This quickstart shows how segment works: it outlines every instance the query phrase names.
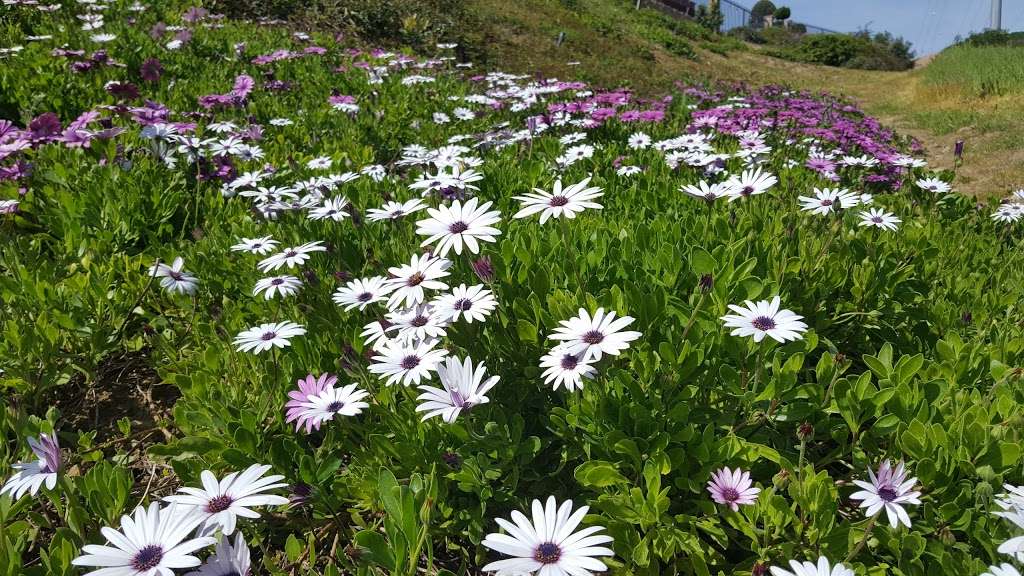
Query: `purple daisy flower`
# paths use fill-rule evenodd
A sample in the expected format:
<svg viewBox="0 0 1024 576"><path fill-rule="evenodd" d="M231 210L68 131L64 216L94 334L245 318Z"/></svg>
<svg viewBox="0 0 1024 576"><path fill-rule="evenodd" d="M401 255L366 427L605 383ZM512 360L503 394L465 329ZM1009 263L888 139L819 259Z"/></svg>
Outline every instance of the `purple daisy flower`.
<svg viewBox="0 0 1024 576"><path fill-rule="evenodd" d="M729 506L733 511L737 511L740 505L753 505L761 489L752 486L749 472L738 469L731 470L727 466L712 474L712 478L708 483L707 488L715 502Z"/></svg>

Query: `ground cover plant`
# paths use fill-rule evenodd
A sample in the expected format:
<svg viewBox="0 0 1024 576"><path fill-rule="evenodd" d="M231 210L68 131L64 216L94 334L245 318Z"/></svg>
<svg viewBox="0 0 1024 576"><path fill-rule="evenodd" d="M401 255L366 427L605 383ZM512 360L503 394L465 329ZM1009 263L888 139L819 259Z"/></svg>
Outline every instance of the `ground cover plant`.
<svg viewBox="0 0 1024 576"><path fill-rule="evenodd" d="M839 97L769 87L680 85L664 98L642 99L625 90L476 69L442 42L425 55L375 49L354 38L304 34L282 26L231 21L190 5L113 3L15 4L4 14L0 184L3 430L0 569L4 574L593 574L971 574L1015 575L1024 556L1021 438L1023 192L983 203L957 193L954 174L930 170L914 145Z"/></svg>

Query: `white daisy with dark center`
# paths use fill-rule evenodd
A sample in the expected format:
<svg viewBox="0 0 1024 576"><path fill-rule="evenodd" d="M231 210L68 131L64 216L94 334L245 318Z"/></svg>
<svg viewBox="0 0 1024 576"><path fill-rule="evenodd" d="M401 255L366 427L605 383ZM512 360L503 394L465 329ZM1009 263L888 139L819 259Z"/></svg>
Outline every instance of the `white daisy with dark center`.
<svg viewBox="0 0 1024 576"><path fill-rule="evenodd" d="M501 231L492 226L501 220L498 211L490 211L491 201L478 205L477 198L472 198L463 203L457 199L450 207L442 205L437 208L428 208L429 218L417 222L417 234L427 237L420 246L436 245L435 251L437 255L444 256L452 250L461 255L464 245L473 255L479 252L479 242L494 242Z"/></svg>
<svg viewBox="0 0 1024 576"><path fill-rule="evenodd" d="M583 388L583 379L593 379L597 372L596 368L592 365L593 360L585 359L582 352L572 352L573 345L564 343L554 348L541 358L540 367L545 369L542 375L546 384L552 385L554 390L564 385L568 392Z"/></svg>
<svg viewBox="0 0 1024 576"><path fill-rule="evenodd" d="M83 554L72 560L73 565L100 568L88 574L99 576L173 576L173 570L198 566L202 563L193 553L217 542L212 537L189 537L198 524L202 522L202 517L188 512L186 508L176 505L162 508L159 502L152 502L148 508L136 507L133 516L121 516L121 530L108 527L101 528L101 532L110 545L85 545L82 549Z"/></svg>
<svg viewBox="0 0 1024 576"><path fill-rule="evenodd" d="M431 373L435 371L438 363L447 355L447 350L435 350L436 341L427 341L418 343L414 346L408 346L398 342L390 341L381 349L379 354L372 357L374 363L367 368L372 373L378 374L380 379L386 379L386 385L391 385L397 382L407 386L412 385L418 385L422 379L430 379Z"/></svg>
<svg viewBox="0 0 1024 576"><path fill-rule="evenodd" d="M512 511L511 522L499 518L495 520L506 533L493 533L486 536L481 543L486 547L512 557L486 564L482 570L506 574L539 574L545 576L590 576L595 572L607 571L607 565L597 558L604 556L613 556L615 552L603 545L614 541L610 535L597 534L605 529L599 525L577 530L589 508L584 506L574 511L571 499L558 506L554 496L550 496L544 505L538 499L532 502L532 521L519 511Z"/></svg>
<svg viewBox="0 0 1024 576"><path fill-rule="evenodd" d="M245 352L261 353L275 347L282 348L289 346L291 337L306 334L306 329L302 326L289 321L274 323L265 323L241 332L235 337L234 342L238 351Z"/></svg>
<svg viewBox="0 0 1024 576"><path fill-rule="evenodd" d="M177 257L170 266L163 263L159 263L149 268L149 274L160 279L160 285L170 292L181 294L193 294L197 291L199 282L195 276L183 269L184 263L182 257Z"/></svg>
<svg viewBox="0 0 1024 576"><path fill-rule="evenodd" d="M457 321L461 319L468 323L485 320L497 306L497 301L491 291L481 284L468 287L463 283L449 293L440 295L432 301L431 305L436 313L450 322Z"/></svg>
<svg viewBox="0 0 1024 576"><path fill-rule="evenodd" d="M552 193L535 187L534 192L513 198L521 202L523 207L512 217L516 219L524 218L535 214L540 213L540 224L544 224L549 218L575 218L577 214L587 209L601 209L602 205L592 201L603 195L602 189L598 187L588 187L591 177L588 177L563 189L561 180L556 180Z"/></svg>
<svg viewBox="0 0 1024 576"><path fill-rule="evenodd" d="M851 500L857 500L861 501L860 507L866 508L865 514L870 517L877 515L884 509L891 527L895 528L901 523L910 529L911 520L903 505L920 505L920 492L912 490L918 479L908 478L904 463L900 462L893 468L888 459L881 463L877 475L869 469L868 471L870 482L854 480L854 484L863 489L849 496Z"/></svg>
<svg viewBox="0 0 1024 576"><path fill-rule="evenodd" d="M255 506L288 504L288 498L264 492L287 485L280 482L285 477L280 475L263 476L271 467L267 465L252 465L241 473L232 472L219 481L210 470L203 471L200 476L202 488L187 487L179 489L180 494L164 497L165 501L175 503L198 515L202 522L201 533L211 533L218 527L224 535L229 535L234 532L238 517L258 518L260 514L250 509Z"/></svg>
<svg viewBox="0 0 1024 576"><path fill-rule="evenodd" d="M601 307L591 316L585 309L581 308L577 317L559 322L560 326L548 338L565 342L570 352L581 354L584 359L599 361L604 354L617 355L629 347L629 343L643 335L636 331L622 331L625 327L633 323L634 319L628 316L617 318L614 311L607 312Z"/></svg>
<svg viewBox="0 0 1024 576"><path fill-rule="evenodd" d="M765 172L759 167L754 170L745 170L738 176L733 176L724 183L729 187L728 192L730 202L734 200L764 193L777 183L777 179L774 175Z"/></svg>
<svg viewBox="0 0 1024 576"><path fill-rule="evenodd" d="M779 342L802 339L802 333L807 330L807 325L801 321L802 317L789 310L780 309L780 298L776 295L771 301L763 300L756 303L747 300L744 307L736 305L728 305L735 314L726 315L721 318L725 323L725 327L732 328L731 335L744 337L752 336L755 342L760 342L767 336Z"/></svg>
<svg viewBox="0 0 1024 576"><path fill-rule="evenodd" d="M387 278L377 276L368 278L351 280L344 287L339 287L332 297L333 301L347 311L356 308L363 310L370 304L386 300L387 294L395 288L387 285Z"/></svg>
<svg viewBox="0 0 1024 576"><path fill-rule="evenodd" d="M447 423L453 423L462 411L490 401L485 394L501 379L497 375L486 377L486 368L482 362L475 367L470 356L462 360L450 355L437 369L438 375L443 387L419 386L422 393L417 399L422 402L417 406L416 412L426 412L422 417L423 421L439 415Z"/></svg>

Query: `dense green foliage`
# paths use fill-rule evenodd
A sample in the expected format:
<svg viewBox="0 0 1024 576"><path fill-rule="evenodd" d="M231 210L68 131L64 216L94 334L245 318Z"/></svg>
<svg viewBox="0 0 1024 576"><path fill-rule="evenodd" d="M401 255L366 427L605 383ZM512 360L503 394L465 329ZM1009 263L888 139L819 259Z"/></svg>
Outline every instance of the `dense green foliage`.
<svg viewBox="0 0 1024 576"><path fill-rule="evenodd" d="M1005 30L986 30L982 32L971 34L962 42L972 46L1024 46L1024 31L1012 32Z"/></svg>
<svg viewBox="0 0 1024 576"><path fill-rule="evenodd" d="M755 566L824 554L869 575L977 574L997 558L994 546L1010 532L990 511L1003 482L1021 483L1024 251L1021 228L996 223L970 199L954 194L934 195L913 187L914 169L892 190L873 183L859 167L844 171L842 185L866 193L904 221L896 233L861 227L852 209L823 218L798 210L797 197L834 184L804 166L809 149L782 131L765 131L764 168L780 177L771 191L735 202L706 204L678 190L709 176L693 167L669 168L661 151L626 146L640 126L657 141L688 133L694 108L730 107L748 94L728 91L702 99L689 92L674 93L663 122L640 124L612 119L586 132L594 156L562 169L555 166L570 125L509 146L472 148L483 160L478 196L502 212L499 241L481 248L492 261L498 309L483 324L453 324L443 342L453 355L471 356L502 377L490 399L450 424L420 420L413 388L385 385L366 370L371 348L359 334L383 309L342 311L330 298L343 279L381 275L422 249L413 221L312 221L296 210L266 220L182 158L169 166L120 107L143 103L110 94L107 82L128 79L209 138L213 120L262 125L262 159L238 161L246 172L274 165L273 182L283 184L317 175L305 162L326 155L340 171L384 164L388 179L359 178L338 188L361 215L385 201L419 196L407 186L427 170L398 164L404 145L442 147L461 134L467 147L524 127L550 103L588 102L583 86L540 97L531 110L477 104L474 118L449 125L432 120L469 96L510 87L506 78L485 83L450 65L425 71L349 50L355 43L323 33L306 43L284 28L227 21L193 28L191 40L173 51L148 33L158 21L180 24L180 6L156 4L133 23L110 15L108 51L123 64L74 74L51 51L62 44L98 48L66 13L0 31L0 45L26 44L0 68L4 116L21 124L49 110L65 123L94 108L126 133L82 149L53 143L24 151L34 169L20 181L0 183L0 199L19 199L19 213L0 215L0 365L5 404L0 414L0 470L25 459L24 438L56 430L65 448L66 472L56 490L15 502L0 496L0 575L76 575L71 559L136 505L197 484L203 469L223 474L260 462L313 491L306 506L270 511L243 526L261 573L276 575L470 575L496 555L479 544L500 518L550 494L592 506L586 525L605 526L614 539L613 575L750 574ZM634 317L642 336L576 393L544 385L538 362L560 320L601 307ZM284 421L281 407L299 377L330 372L371 392L371 408L306 435ZM849 500L852 482L885 458L908 461L923 493L909 529L868 522ZM304 285L294 298L269 300L253 294L258 257L230 250L239 238L266 234L290 246L319 239L331 245L296 271ZM729 305L778 295L809 324L804 338L786 344L733 337L720 321ZM588 178L604 190L601 205L571 221L513 220L519 194ZM704 486L712 472L725 465L748 469L763 491L756 504L734 512L710 502ZM308 330L288 348L259 356L236 351L232 337L270 319L298 321ZM172 417L137 428L138 413L111 418L114 403L96 404L103 392L132 396L173 389ZM161 291L146 269L180 256L201 284L193 297ZM262 81L238 107L202 111L197 98L227 91L242 73ZM417 26L415 37L375 28L370 36L428 47L451 30ZM355 31L410 18L370 7L349 19ZM117 363L130 353L156 375L135 391ZM468 252L455 257L449 284L478 284ZM313 46L326 51L257 66L253 56ZM864 122L861 112L828 98L828 116ZM162 78L143 82L140 67L147 58L162 60ZM717 152L737 153L737 137L720 134L708 140ZM332 111L330 96L353 95L359 112ZM361 61L391 69L372 84ZM622 161L644 168L632 178L616 172ZM807 58L831 58L829 48L814 43ZM741 172L741 157L722 157L725 170ZM53 44L24 41L27 34L54 34ZM420 72L436 77L432 83L402 83Z"/></svg>
<svg viewBox="0 0 1024 576"><path fill-rule="evenodd" d="M778 26L750 33L750 40L773 47L770 53L779 57L796 61L840 67L874 70L905 70L913 67L914 55L907 42L888 33L871 34L867 32L851 34L802 34Z"/></svg>

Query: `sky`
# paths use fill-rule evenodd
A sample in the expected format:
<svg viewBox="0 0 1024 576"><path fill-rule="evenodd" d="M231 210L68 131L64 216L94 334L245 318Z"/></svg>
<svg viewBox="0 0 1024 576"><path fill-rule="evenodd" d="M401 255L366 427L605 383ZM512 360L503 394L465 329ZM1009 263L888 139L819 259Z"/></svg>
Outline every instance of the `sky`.
<svg viewBox="0 0 1024 576"><path fill-rule="evenodd" d="M920 56L936 52L952 43L957 35L966 36L973 31L980 31L989 26L991 0L773 0L777 6L790 6L793 20L844 32L855 31L867 27L873 31L887 31L911 41L916 54ZM1024 30L1024 0L1002 0L1003 8L1002 24L1004 29L1015 31ZM755 0L733 0L749 8Z"/></svg>

